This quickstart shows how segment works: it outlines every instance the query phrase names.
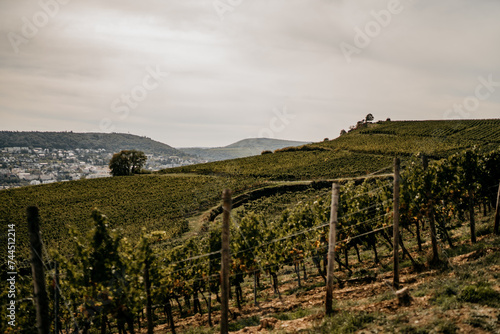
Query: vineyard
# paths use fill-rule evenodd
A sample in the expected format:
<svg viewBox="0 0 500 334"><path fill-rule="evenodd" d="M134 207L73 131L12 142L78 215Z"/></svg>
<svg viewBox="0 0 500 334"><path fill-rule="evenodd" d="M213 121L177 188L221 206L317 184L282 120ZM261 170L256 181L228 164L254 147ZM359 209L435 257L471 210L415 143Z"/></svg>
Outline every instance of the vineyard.
<svg viewBox="0 0 500 334"><path fill-rule="evenodd" d="M402 158L400 206L402 276L406 286L413 285L415 304L423 308L444 304L452 311L465 303L498 308L498 254L500 239L493 235L492 211L498 201L500 120L465 120L461 121L381 122L351 131L334 140L247 158L169 169L153 175L76 181L0 191L0 216L3 245L10 224L16 227L16 258L19 274L16 284L18 300L16 328L7 327L4 321L0 325L3 332L34 333L36 324L25 208L34 205L39 207L44 251L42 255L49 298L48 319L65 333L144 332L149 324L162 332L219 332L221 317L221 231L220 202L222 189L231 188L236 202L231 214L231 277L230 329L236 331L246 326L259 325L263 328L280 328L277 322L305 317L315 321L311 332L334 332L334 328L346 328L344 321L357 329L371 322L389 321L393 317L362 311L350 301L349 290L372 302L388 305L395 297L385 282L392 279L393 191L392 162L395 154ZM329 188L315 186L337 178L340 186L335 264L335 305L339 316L324 317L324 294L326 275L331 195ZM482 280L455 263L470 251L471 260L481 262ZM467 320L464 328L499 329L498 325L478 317ZM3 263L0 317L6 317L6 271ZM415 284L429 276L449 283L445 286L429 283ZM7 247L2 247L0 254L7 259ZM430 157L430 163L422 159L422 152ZM306 310L310 303L315 311Z"/></svg>
<svg viewBox="0 0 500 334"><path fill-rule="evenodd" d="M136 242L143 226L149 231L164 231L166 239L186 231L188 223L196 220L197 215L218 204L221 189L230 187L237 195L265 185L270 181L320 180L363 175L380 171L386 172L391 163L395 153L408 157L417 153L424 153L435 157L446 156L457 150L475 145L483 151L498 147L499 139L500 120L462 120L458 121L396 121L371 124L367 127L352 131L334 140L309 145L293 150L279 150L279 152L246 158L169 169L155 175L144 175L131 178L121 178L86 180L0 191L0 216L2 236L8 223L19 223L18 254L23 260L27 260L28 253L25 220L25 208L30 205L36 205L43 209L41 215L44 231L44 241L48 248L69 251L67 244L70 228L75 229L78 235L83 235L92 225L89 214L93 208L99 208L109 219L112 228L123 228L124 236ZM4 255L5 249L1 248L0 255Z"/></svg>
<svg viewBox="0 0 500 334"><path fill-rule="evenodd" d="M220 197L220 188L232 187L236 192L258 186L258 181L249 178L244 179L209 176L183 175L172 175L158 176L142 175L130 177L120 177L66 182L8 190L0 192L0 216L2 220L2 236L6 235L7 224L17 224L17 257L23 261L28 260L28 237L26 224L24 224L26 207L33 205L43 208L41 214L44 242L48 249L56 249L62 252L73 252L67 242L71 228L79 235L85 235L92 225L90 214L94 208L99 208L109 219L111 228L122 230L124 237L137 241L143 227L151 231L163 231L165 240L187 232L188 226L187 218L212 207ZM5 257L6 248L1 248L0 254Z"/></svg>
<svg viewBox="0 0 500 334"><path fill-rule="evenodd" d="M408 155L420 153L424 153L432 156L445 157L453 153L476 146L481 147L487 150L497 148L500 143L500 120L462 120L460 121L403 121L381 122L374 124L370 124L366 127L349 133L334 141L318 144L325 147L348 149L353 151L383 154L389 153L403 155ZM400 140L403 136L404 140Z"/></svg>
<svg viewBox="0 0 500 334"><path fill-rule="evenodd" d="M476 146L484 152L497 149L500 144L500 119L490 120L430 121L388 121L371 124L343 135L333 140L307 145L297 148L282 149L270 154L226 161L222 161L163 170L162 173L176 173L215 174L229 176L245 176L275 180L299 180L333 178L368 174L390 165L395 155L408 156L423 154L436 158L444 158L450 155Z"/></svg>
<svg viewBox="0 0 500 334"><path fill-rule="evenodd" d="M94 210L92 214L92 230L84 237L81 233L67 234L74 247L70 257L62 251L50 246L45 257L49 295L60 294L61 306L58 311L58 326L67 332L100 333L112 332L133 333L143 327L152 332L153 327L160 326L166 331L190 330L178 325L186 319L195 318L208 332L221 321L221 260L222 234L220 217L179 244L166 247L162 233L136 229L131 232L140 235L136 240L123 237L126 230L111 229L125 216ZM232 330L238 330L241 323L273 328L274 320L263 322L253 316L243 316L250 305L269 304L269 300L281 300L292 293L307 292L306 283L313 281L312 291L322 290L326 282L332 197L329 191L309 189L294 193L279 194L249 202L230 213L230 280L233 298L229 313L233 319L241 318L247 321L233 321ZM453 268L449 258L451 253L458 252L464 244L477 245L479 238L499 232L499 226L492 223L479 224L478 215L488 216L498 204L500 150L485 153L476 149L470 149L445 158L428 161L425 157L407 156L402 162L399 212L401 256L405 270L424 276L436 271L467 275ZM394 214L394 177L388 176L357 181L343 181L340 187L335 258L337 290L355 284L384 286L384 279L392 276L386 253L394 247L392 242ZM478 248L476 256L485 258L491 266L487 279L470 279L470 284L448 287L444 294L457 302L482 304L494 308L500 307L498 250L500 245L497 236L487 248ZM166 176L152 178L165 193L166 183L174 190L187 182L198 182L197 189L207 189L196 194L184 192L188 201L197 195L208 202L196 201L198 209L207 209L212 198L220 198L221 188L247 189L256 182L244 178L221 181L217 185L207 179L215 176ZM33 304L25 300L18 315L19 333L36 332ZM313 332L323 330L328 333L340 315L325 318ZM24 277L18 282L20 294L30 295L29 277ZM373 315L359 312L358 328L373 320ZM259 314L268 318L280 319L275 313L284 309L267 309ZM183 207L174 207L168 214L179 217ZM457 230L466 235L468 241L454 237ZM339 312L349 304L339 302L335 307ZM498 329L497 325L485 322L483 328ZM59 264L60 275L55 278L54 262ZM141 201L136 210L142 210L148 204ZM138 177L134 187L138 188L143 179ZM54 291L53 281L58 281L59 290ZM147 207L141 214L151 213L152 207ZM55 310L51 305L49 312L53 319ZM90 202L89 213L96 202ZM50 219L42 213L41 220ZM434 299L445 297L433 294ZM382 167L392 168L390 163ZM53 192L61 194L61 188Z"/></svg>
<svg viewBox="0 0 500 334"><path fill-rule="evenodd" d="M393 158L389 156L356 153L347 151L319 150L305 151L286 152L256 156L234 160L214 162L198 165L174 168L161 171L163 173L190 173L206 175L223 175L241 177L248 177L273 180L304 180L356 176L376 171L389 165Z"/></svg>

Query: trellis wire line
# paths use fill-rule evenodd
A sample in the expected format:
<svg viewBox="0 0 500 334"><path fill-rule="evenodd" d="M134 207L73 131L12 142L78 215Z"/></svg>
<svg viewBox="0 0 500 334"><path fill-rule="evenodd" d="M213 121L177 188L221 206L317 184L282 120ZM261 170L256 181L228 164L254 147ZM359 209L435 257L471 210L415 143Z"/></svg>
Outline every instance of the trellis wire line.
<svg viewBox="0 0 500 334"><path fill-rule="evenodd" d="M350 199L352 199L360 197L370 193L375 192L381 189L388 188L386 187L392 186L392 183L388 183L390 184L373 189L367 191L363 193L355 195L356 196L351 196Z"/></svg>
<svg viewBox="0 0 500 334"><path fill-rule="evenodd" d="M206 277L198 278L193 279L181 282L188 284L188 283L201 282L210 281L211 278L217 278L219 277L218 273L213 275L207 275ZM349 238L340 241L340 242L352 240L370 234L378 232L378 231L392 227L392 225L384 227ZM290 266L296 263L297 259L292 259L292 260L276 265L282 267L286 266ZM267 271L265 270L277 266L275 265L267 265L269 266L260 267L260 270L263 272ZM308 256L298 260L304 262L305 262L309 259L312 259L316 256ZM317 266L314 264L305 267L307 269L317 269ZM169 274L174 274L178 272L186 270L191 268L184 268ZM229 277L233 278L240 274L234 274ZM251 273L242 273L245 275L252 274ZM205 293L200 291L201 294ZM295 273L292 270L291 273ZM321 248L327 246L322 246ZM210 253L213 254L215 253Z"/></svg>
<svg viewBox="0 0 500 334"><path fill-rule="evenodd" d="M382 214L368 220L360 222L355 224L343 226L337 228L338 231L343 230L350 228L359 226L367 224L377 220L385 216L387 216L393 214L393 212L391 211L384 214ZM340 221L342 217L340 217L339 220Z"/></svg>
<svg viewBox="0 0 500 334"><path fill-rule="evenodd" d="M174 274L191 269L193 269L189 267L185 267L187 268L182 268L169 273L170 275ZM188 282L193 281L193 282L197 280L205 280L202 278L198 278L200 279L196 279L185 281L183 282ZM269 268L274 266L275 265L270 265L266 267L262 267L262 269L260 270L264 271L263 269ZM287 264L294 262L292 261L290 262L286 262L279 265L289 265ZM209 276L210 277L217 277L218 279L219 275L218 274ZM244 251L241 251L237 253L233 253L232 255L236 255ZM229 277L234 277L237 275L235 274L234 274ZM258 248L256 247L255 247L251 249L253 249ZM250 249L246 250L246 251L250 250Z"/></svg>
<svg viewBox="0 0 500 334"><path fill-rule="evenodd" d="M320 225L303 230L290 235L272 240L267 243L260 245L261 246L278 241L280 241L309 232L329 225L329 223L325 223ZM379 203L378 203L374 205L366 208L361 209L355 212L348 215L339 217L339 220L343 218L349 217L353 215L363 211L369 208L377 206ZM393 200L389 200L385 201L380 203L385 203L392 201Z"/></svg>
<svg viewBox="0 0 500 334"><path fill-rule="evenodd" d="M371 192L377 191L381 189L388 188L386 187L392 186L393 183L392 180L388 180L390 181L386 181L387 183L386 185L378 187L379 188L370 189L366 189L368 190L364 192L351 197L352 198L354 198L365 195Z"/></svg>
<svg viewBox="0 0 500 334"><path fill-rule="evenodd" d="M279 238L274 239L268 242L261 244L257 246L242 250L236 253L232 253L235 255L239 254L243 252L247 252L258 247L261 247L266 246L275 242L281 241L313 231L324 227L329 226L329 223L326 223L306 229L297 232L290 235ZM342 217L340 217L340 219L351 216L362 211L366 210L368 208L365 208L346 216ZM218 253L219 251L206 255L201 255L198 257L203 257ZM360 225L367 223L365 222L354 225L351 225L348 227ZM192 258L180 261L174 263L184 262L192 259ZM389 202L389 200L387 201L381 202L381 203L385 203ZM380 204L378 203L373 206L370 207L378 206L376 205ZM391 212L384 214L385 215L391 214L389 213Z"/></svg>
<svg viewBox="0 0 500 334"><path fill-rule="evenodd" d="M221 253L221 250L219 250L211 253L207 253L200 255L191 257L187 259L182 260L174 262L168 263L168 265L174 265L185 262L189 261L206 257L220 253ZM164 257L163 260L166 260Z"/></svg>
<svg viewBox="0 0 500 334"><path fill-rule="evenodd" d="M394 200L390 199L385 201L377 203L368 207L363 207L365 208L360 209L357 211L348 215L342 217L349 217L363 211L365 211L372 208L376 207L381 204L386 204L393 201Z"/></svg>
<svg viewBox="0 0 500 334"><path fill-rule="evenodd" d="M309 272L309 275L317 277L320 276L313 270L316 269L317 271L317 266L312 262L306 260L312 260L312 257L308 257L303 260L305 267ZM285 276L291 274L295 274L295 270L282 268L282 269L275 273L279 276ZM206 287L203 289L201 289L197 292L200 294L209 302L214 301L208 298L207 298L206 294L208 294ZM196 279L192 279L187 281L182 282L189 283L193 283L197 281L203 283L208 283L206 278L200 278ZM294 278L290 279L286 279L280 283L281 285L297 280ZM216 275L207 276L207 278L219 278L219 274L214 274ZM282 265L290 266L293 264L293 260ZM272 284L269 285L264 282L264 286L272 287ZM234 274L229 277L233 278L237 276ZM252 272L248 273L245 273L245 276L253 273ZM272 266L268 266L263 268L273 267ZM265 276L265 271L262 271L264 274ZM337 281L339 279L336 277Z"/></svg>
<svg viewBox="0 0 500 334"><path fill-rule="evenodd" d="M353 237L347 238L343 240L342 240L339 242L354 240L354 239L362 237L367 235L372 234L385 229L393 227L393 225L389 225L389 226L384 227L367 232L359 235L357 235Z"/></svg>
<svg viewBox="0 0 500 334"><path fill-rule="evenodd" d="M63 294L59 284L58 285L57 283L56 288L65 305L67 310L71 316L73 322L75 327L79 332L79 327L77 322L73 314L73 312L71 312L69 304ZM43 242L42 245L42 252L44 252L45 250L46 255L50 261L47 265L46 263L44 263L42 258L35 249L31 246L31 249L34 253L39 258L42 263L42 264L46 271L50 272L53 270L52 268L48 269L48 264L49 264L54 263L53 262L48 254L47 250L43 246ZM55 273L52 275L54 280L55 280Z"/></svg>
<svg viewBox="0 0 500 334"><path fill-rule="evenodd" d="M329 225L329 223L327 223L321 225L304 230L301 231L287 236L275 239L255 247L254 248L266 246L273 243L280 241L281 241L312 231ZM234 254L238 254L242 252L246 252L250 250L251 249L246 249Z"/></svg>
<svg viewBox="0 0 500 334"><path fill-rule="evenodd" d="M349 217L360 212L364 211L377 206L377 205L381 204L383 205L393 200L390 199L383 202L378 203L371 206L360 209L357 211L348 215L341 217L339 217L339 220L343 218ZM357 195L351 198L359 197L374 191L380 189L390 186L392 184L388 184L388 185L371 190L368 191L362 194ZM217 251L209 254L203 254L199 257L203 257L215 254L221 251ZM177 262L182 262L191 260L198 257L195 256L195 257L179 261ZM30 261L24 261L23 264L27 265ZM320 227L312 228L312 230L323 227L325 226L318 226ZM306 233L310 230L304 230L304 233ZM289 237L293 237L295 235L293 235ZM233 215L231 216L235 219ZM364 176L360 177L361 178Z"/></svg>
<svg viewBox="0 0 500 334"><path fill-rule="evenodd" d="M358 238L371 234L378 232L385 229L393 227L393 225L389 225L389 226L384 227L370 231L366 233L360 234L353 237L347 238L343 240L338 241L340 242L349 241ZM287 265L287 263L292 263L296 260L294 260L285 263L281 265ZM326 248L326 246L325 246L322 246L317 249ZM312 258L315 256L310 256L307 258L311 257ZM270 267L274 265L269 266ZM309 239L312 240L314 239ZM266 266L265 268L267 268Z"/></svg>
<svg viewBox="0 0 500 334"><path fill-rule="evenodd" d="M260 245L240 251L233 254L235 255L255 249L258 247L263 247L276 242L285 240L303 234L325 227L329 225L329 223L325 223L320 225L306 229L300 231L290 235L283 237L274 239L270 241ZM211 253L207 253L170 263L167 265L174 265L185 262L202 258L217 254L221 252L220 250ZM362 225L374 220L378 218L376 217L366 221L354 225L350 225L345 227L341 227L339 230L343 229ZM359 211L350 214L346 216L340 217L339 220L348 217L365 210L369 208L375 207L380 204L376 204L366 208L360 209ZM390 214L390 212L380 216L379 217ZM389 201L384 201L382 203L386 203ZM232 215L233 219L235 217ZM185 269L181 269L181 271Z"/></svg>
<svg viewBox="0 0 500 334"><path fill-rule="evenodd" d="M377 229L351 237L338 241L340 242L344 242L360 238L367 235L376 233L383 230L394 227L393 226L392 224L387 226ZM244 250L234 253L231 254L233 255L237 255L244 252L247 252L256 248L266 246L266 243L258 246ZM174 274L183 271L187 270L192 268L184 268L180 269L170 273L170 274ZM311 241L317 239L315 238L311 239L306 240ZM321 226L326 226L329 224L325 224ZM275 240L280 242L280 239ZM272 268L273 265L268 266ZM280 265L286 265L287 263L283 264ZM267 244L272 244L272 242L271 242ZM269 268L267 267L263 267L263 269L265 268ZM233 275L229 276L233 278ZM322 246L322 247L326 247L327 246ZM321 249L321 247L320 248L317 249ZM219 252L214 252L217 253Z"/></svg>
<svg viewBox="0 0 500 334"><path fill-rule="evenodd" d="M262 244L255 247L253 248L263 247L267 246L275 242L285 240L282 238L278 239L276 239L271 241L267 243ZM252 249L250 247L249 249L245 249L231 254L233 255L237 255L246 252L247 252ZM373 230L366 233L351 238L351 239L355 239L355 238L370 234L371 233L379 231L377 230ZM308 241L309 242L313 241L311 242L317 241L317 237L313 237L303 241L304 242ZM313 228L316 229L329 226L329 223L326 223ZM366 221L359 224L356 224L359 225L365 224L369 221ZM351 225L346 227L351 227L355 226L357 225ZM391 224L389 227L392 226ZM295 236L294 234L292 237Z"/></svg>
<svg viewBox="0 0 500 334"><path fill-rule="evenodd" d="M309 232L325 227L329 225L329 223L324 223L324 224L306 229L284 237L274 239L266 243L240 251L234 254L239 254L243 252L247 252L258 247L262 247L275 242L281 241ZM212 253L196 256L176 262L170 263L170 265L173 265L195 259L201 258L219 253L221 251L217 251ZM377 203L373 205L359 210L346 216L340 217L339 220L343 218L349 217L353 215L366 210L377 206L382 204L382 205L387 203L392 200L387 200L383 202ZM360 225L362 224L357 224L355 225L350 225L350 227ZM233 215L231 215L232 219L237 220Z"/></svg>
<svg viewBox="0 0 500 334"><path fill-rule="evenodd" d="M219 278L220 276L219 274L216 274L212 275L208 275L204 277L200 278L195 278L188 280L184 280L180 283L185 284L197 282L205 282L208 280L206 279L215 278ZM230 275L230 278L234 278L238 275L243 274L243 275L247 275L251 274L255 272L259 272L259 270L254 270L254 271L235 274ZM297 260L291 260L280 264L280 266L290 266ZM267 268L268 269L273 267L276 265L270 265L263 267L260 271L265 273ZM314 269L316 268L313 263L310 267L306 267L310 269ZM310 258L314 258L310 256L303 259L301 260L303 261ZM283 270L283 267L282 269L279 270Z"/></svg>
<svg viewBox="0 0 500 334"><path fill-rule="evenodd" d="M351 178L354 179L358 179L369 178L380 172L393 167L394 166L390 165L385 167L381 169L380 169L377 171L363 175L354 177Z"/></svg>
<svg viewBox="0 0 500 334"><path fill-rule="evenodd" d="M393 166L391 165L386 167L385 167L375 172L374 172L367 174L368 177L376 174L384 170L393 168Z"/></svg>
<svg viewBox="0 0 500 334"><path fill-rule="evenodd" d="M249 246L249 244L241 229L239 224L238 223L238 219L236 219L230 212L230 217L234 222L240 233L243 238L244 241L247 246L248 248ZM259 257L256 255L255 254L253 250L251 251L254 258L254 259ZM257 247L257 246L253 248L254 249L258 248Z"/></svg>

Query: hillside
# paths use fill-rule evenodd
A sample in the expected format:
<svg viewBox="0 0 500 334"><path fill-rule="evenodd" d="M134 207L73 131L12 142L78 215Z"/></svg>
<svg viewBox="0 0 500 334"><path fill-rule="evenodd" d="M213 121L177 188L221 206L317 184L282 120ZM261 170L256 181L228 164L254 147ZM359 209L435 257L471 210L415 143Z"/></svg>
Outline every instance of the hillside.
<svg viewBox="0 0 500 334"><path fill-rule="evenodd" d="M391 165L394 155L407 156L423 153L432 157L445 157L455 152L476 146L486 151L500 147L500 118L490 120L457 120L435 121L389 121L372 124L352 131L333 140L278 150L273 154L269 154L225 161L221 161L163 170L162 173L186 173L205 174L242 175L275 180L287 180L316 179L367 174L374 172Z"/></svg>
<svg viewBox="0 0 500 334"><path fill-rule="evenodd" d="M323 279L317 274L313 263L308 263L307 276L299 287L292 267L282 273L281 299L277 296L267 278L259 289L258 306L254 305L251 283L243 286L245 297L237 319L231 319L230 333L331 333L335 334L354 333L429 333L472 333L477 334L500 333L500 302L497 282L500 274L500 261L498 256L500 237L486 235L475 246L461 240L457 248L448 251L448 267L444 269L428 269L419 273L406 263L401 271L401 280L411 291L411 304L401 307L388 283L392 279L390 250L384 250L382 264L377 266L367 260L369 255L367 251L360 253L364 263L358 263L355 254L351 254L351 262L356 263L351 276L344 270L337 270L334 276L343 282L335 284L333 295L336 313L331 318L324 315L325 288ZM220 334L219 326L209 327L208 313L186 317L176 316L177 333ZM155 329L155 333L169 332L168 325L160 324ZM425 262L425 253L413 251L412 255ZM459 239L464 231L456 230L455 237ZM218 311L211 320L217 324L219 315Z"/></svg>
<svg viewBox="0 0 500 334"><path fill-rule="evenodd" d="M448 120L426 121L388 121L371 124L343 135L336 139L331 141L319 143L318 146L333 149L344 149L353 152L358 152L374 154L408 155L422 153L439 157L444 157L454 152L475 146L488 150L497 148L500 144L500 119L489 119L487 120Z"/></svg>
<svg viewBox="0 0 500 334"><path fill-rule="evenodd" d="M249 179L230 179L222 177L187 175L169 175L165 176L145 175L137 176L104 178L54 183L45 185L31 186L14 189L0 190L0 198L1 236L5 235L6 223L14 223L18 226L17 233L17 256L20 261L28 260L28 242L27 227L24 221L27 207L33 205L39 206L45 243L49 249L58 249L66 252L71 249L68 244L70 229L74 229L76 233L84 235L90 229L90 214L93 208L98 208L109 218L113 227L121 230L124 236L136 240L144 226L150 230L164 231L167 239L175 238L188 230L187 218L209 208L219 200L221 189L228 187L236 191L253 187L256 181ZM0 253L5 254L3 248Z"/></svg>
<svg viewBox="0 0 500 334"><path fill-rule="evenodd" d="M295 141L283 140L279 139L263 138L248 138L250 139L245 139L229 145L225 148L245 148L274 150L286 147L297 146L308 144L307 142Z"/></svg>
<svg viewBox="0 0 500 334"><path fill-rule="evenodd" d="M50 148L71 150L76 148L85 149L104 149L110 152L117 152L126 149L134 149L143 151L150 154L165 155L185 156L185 153L181 152L170 146L148 138L129 134L117 133L87 133L65 132L26 132L0 131L0 148L5 147L33 147Z"/></svg>
<svg viewBox="0 0 500 334"><path fill-rule="evenodd" d="M394 154L406 156L420 152L441 156L475 145L481 148L498 148L500 141L500 120L485 120L481 121L444 121L384 122L350 132L334 140L281 150L274 153L224 161L167 169L156 175L119 178L104 180L85 180L0 191L0 216L4 222L11 222L24 226L25 206L38 204L43 215L49 219L46 223L50 231L46 235L57 233L69 223L84 232L92 207L102 208L116 226L128 226L127 232L133 239L141 228L171 230L173 235L178 235L180 226L186 219L190 219L200 211L219 204L221 190L227 186L240 193L270 181L314 180L364 175L379 171L386 172L391 168ZM45 139L82 139L79 143L90 145L111 144L109 138L127 138L133 142L156 143L149 139L128 135L113 134L107 135L64 133L35 133L31 136ZM8 145L27 145L18 132L13 135L18 141L11 140ZM42 146L44 142L40 139L35 143ZM249 142L243 142L235 146L245 146ZM3 139L9 133L1 132ZM190 178L198 174L204 177ZM55 145L65 145L56 141ZM161 174L169 174L167 179Z"/></svg>
<svg viewBox="0 0 500 334"><path fill-rule="evenodd" d="M88 270L102 265L118 276L118 280L106 281L110 289L121 296L111 301L131 303L136 318L144 308L143 255L152 254L153 305L164 306L156 311L156 333L165 332L167 304L171 305L176 326L186 333L214 333L220 316L219 289L220 276L221 192L225 187L233 190L233 210L231 214L231 281L236 295L231 302L232 330L250 332L265 328L290 332L298 326L312 332L353 332L364 327L377 332L429 332L438 327L481 333L498 328L498 264L499 238L492 236L494 208L499 179L500 153L482 154L500 146L500 120L468 121L398 121L369 124L330 141L280 149L270 154L169 169L154 174L65 182L0 191L0 214L2 242L7 239L7 229L15 227L16 241L15 259L20 273L17 287L20 300L31 300L32 290L28 260L29 251L25 207L35 204L40 210L42 237L47 251L43 256L47 265L61 253L61 290L79 310L97 312L98 317L77 316L78 325L96 329L99 325L101 308L92 309L95 298L92 284L83 283ZM401 259L402 284L411 288L414 299L412 307L400 309L387 282L392 276L392 251L393 179L391 174L394 155L400 156L402 169L401 238L408 251ZM323 313L326 238L331 205L331 192L327 182L308 182L341 177L339 228L335 297L339 313L330 319ZM431 235L426 198L428 193L437 198L433 216L438 227L439 257L445 260L443 268L432 263ZM105 216L109 237L102 239L89 235L97 224L90 217L95 207ZM109 240L110 255L119 255L123 261L90 256L94 240ZM23 304L27 311L19 313L20 328L35 324L33 302ZM463 189L470 189L465 177L478 172L476 202L472 205ZM477 243L471 241L469 217L471 207L476 218ZM426 174L415 155L422 152L432 157ZM431 161L474 146L478 148L455 159ZM114 333L123 318L110 313L108 319ZM138 243L143 233L149 233L150 253ZM6 277L2 277L0 304L6 305ZM344 179L367 174L380 174L363 182ZM215 327L208 328L207 304L211 304ZM65 324L71 323L72 312L61 310ZM465 155L478 163L465 165ZM478 296L489 297L486 306ZM7 259L6 246L0 254ZM261 304L254 307L254 298ZM74 235L83 243L77 244Z"/></svg>
<svg viewBox="0 0 500 334"><path fill-rule="evenodd" d="M199 157L201 159L208 161L216 161L233 159L258 155L263 151L269 150L272 151L283 148L308 144L305 142L263 138L251 138L242 140L224 147L208 148L177 148L181 151L187 154Z"/></svg>

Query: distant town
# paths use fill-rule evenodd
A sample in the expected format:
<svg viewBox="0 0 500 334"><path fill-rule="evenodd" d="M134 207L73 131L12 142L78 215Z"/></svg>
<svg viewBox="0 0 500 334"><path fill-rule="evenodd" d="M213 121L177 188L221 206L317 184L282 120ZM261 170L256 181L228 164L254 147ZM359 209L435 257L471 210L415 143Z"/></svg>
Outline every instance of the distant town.
<svg viewBox="0 0 500 334"><path fill-rule="evenodd" d="M76 149L72 150L22 147L5 147L0 149L0 190L25 186L44 184L74 180L111 177L108 165L109 161L115 152L110 152L103 149ZM190 158L175 156L165 156L146 154L147 158L145 169L151 171L205 162L195 158Z"/></svg>

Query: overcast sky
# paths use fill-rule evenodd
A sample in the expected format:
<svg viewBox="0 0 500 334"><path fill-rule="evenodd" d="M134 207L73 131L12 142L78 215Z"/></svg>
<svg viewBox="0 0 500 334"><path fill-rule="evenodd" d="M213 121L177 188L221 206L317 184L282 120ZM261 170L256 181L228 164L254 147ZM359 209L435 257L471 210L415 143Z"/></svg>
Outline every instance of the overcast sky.
<svg viewBox="0 0 500 334"><path fill-rule="evenodd" d="M0 0L0 130L123 132L147 136L175 147L200 146L223 146L244 138L267 137L318 142L326 137L333 138L370 112L378 120L488 118L500 118L500 0L387 1L307 0L154 0L129 1L75 0Z"/></svg>

